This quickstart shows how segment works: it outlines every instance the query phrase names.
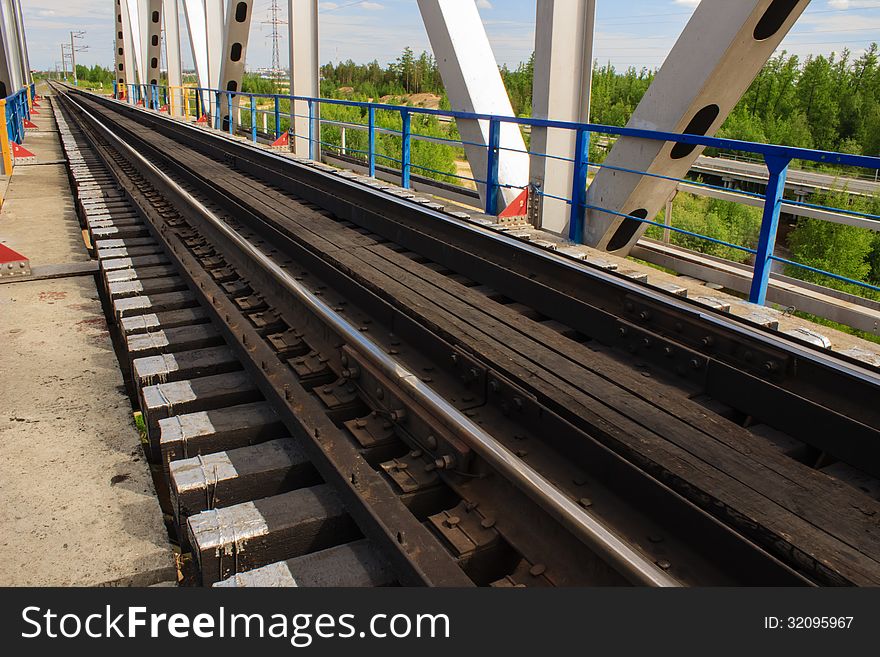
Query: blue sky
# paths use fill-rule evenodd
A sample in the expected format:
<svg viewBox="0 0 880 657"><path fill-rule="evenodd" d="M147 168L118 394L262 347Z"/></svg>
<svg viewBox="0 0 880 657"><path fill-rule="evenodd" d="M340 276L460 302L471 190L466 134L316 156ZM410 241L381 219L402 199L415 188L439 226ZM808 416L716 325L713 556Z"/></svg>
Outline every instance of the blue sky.
<svg viewBox="0 0 880 657"><path fill-rule="evenodd" d="M377 59L383 64L397 57L404 46L409 45L418 52L431 49L414 0L320 1L321 61L353 59L360 62ZM629 66L659 67L699 0L597 0L597 18L595 57L603 63L609 61L620 69ZM69 29L85 29L89 51L78 54L77 62L89 65L112 63L113 41L112 0L23 0L32 68L47 69L60 65L60 43L69 39ZM839 51L846 47L858 54L872 40L880 41L880 0L814 0L782 45L784 49L799 55ZM535 0L476 0L499 62L513 65L527 58L533 47ZM271 45L268 26L260 22L268 19L269 0L256 0L248 62L251 69L271 64ZM286 64L287 44L285 39L282 49L282 61ZM281 0L282 12L286 18L287 0ZM192 60L184 48L184 64Z"/></svg>

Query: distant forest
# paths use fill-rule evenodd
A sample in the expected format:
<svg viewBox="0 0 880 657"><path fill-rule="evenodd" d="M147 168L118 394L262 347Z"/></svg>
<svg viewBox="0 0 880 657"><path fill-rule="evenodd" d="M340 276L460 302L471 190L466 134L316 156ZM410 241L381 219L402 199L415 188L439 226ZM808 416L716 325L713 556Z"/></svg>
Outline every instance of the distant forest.
<svg viewBox="0 0 880 657"><path fill-rule="evenodd" d="M865 155L880 155L880 50L874 42L856 59L847 50L839 55L815 55L804 59L782 52L768 62L725 123L719 134L724 137ZM399 58L383 69L376 60L367 64L357 64L351 60L322 66L322 95L337 97L340 88L351 87L358 96L377 98L422 93L445 94L434 58L426 51L417 56L408 47ZM591 122L619 126L625 124L653 79L654 71L646 68L618 71L611 64L594 64L591 108ZM534 61L534 56L513 69L503 65L501 72L517 116L531 116Z"/></svg>

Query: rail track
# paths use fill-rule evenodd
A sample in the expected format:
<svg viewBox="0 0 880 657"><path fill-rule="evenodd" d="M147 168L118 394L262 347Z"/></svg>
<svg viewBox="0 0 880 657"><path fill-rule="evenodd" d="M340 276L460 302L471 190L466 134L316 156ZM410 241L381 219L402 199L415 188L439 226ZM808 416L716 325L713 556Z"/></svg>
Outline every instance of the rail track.
<svg viewBox="0 0 880 657"><path fill-rule="evenodd" d="M396 192L125 105L56 86L55 107L83 222L100 261L105 300L124 371L146 422L146 454L155 469L157 489L182 553L193 555L194 581L203 585L434 585L438 586L707 585L875 585L880 583L880 504L868 492L880 473L878 371L599 269L553 254ZM849 475L835 478L822 471L831 464Z"/></svg>

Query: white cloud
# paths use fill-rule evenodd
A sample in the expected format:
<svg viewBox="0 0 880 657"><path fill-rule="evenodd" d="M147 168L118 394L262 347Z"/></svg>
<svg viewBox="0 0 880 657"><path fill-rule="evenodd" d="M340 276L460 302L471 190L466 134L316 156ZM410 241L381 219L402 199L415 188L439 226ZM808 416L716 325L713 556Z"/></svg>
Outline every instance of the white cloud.
<svg viewBox="0 0 880 657"><path fill-rule="evenodd" d="M880 8L880 3L875 0L829 0L829 6L834 9L849 9L872 8Z"/></svg>
<svg viewBox="0 0 880 657"><path fill-rule="evenodd" d="M477 0L476 4L477 4L478 9L487 10L494 8L490 0Z"/></svg>
<svg viewBox="0 0 880 657"><path fill-rule="evenodd" d="M699 4L701 0L674 0L674 3L678 5L683 5L693 7L695 7Z"/></svg>
<svg viewBox="0 0 880 657"><path fill-rule="evenodd" d="M374 2L365 2L360 2L360 8L368 10L380 10L384 9L384 5Z"/></svg>
<svg viewBox="0 0 880 657"><path fill-rule="evenodd" d="M334 10L339 7L338 3L332 2L321 2L319 8L325 10Z"/></svg>

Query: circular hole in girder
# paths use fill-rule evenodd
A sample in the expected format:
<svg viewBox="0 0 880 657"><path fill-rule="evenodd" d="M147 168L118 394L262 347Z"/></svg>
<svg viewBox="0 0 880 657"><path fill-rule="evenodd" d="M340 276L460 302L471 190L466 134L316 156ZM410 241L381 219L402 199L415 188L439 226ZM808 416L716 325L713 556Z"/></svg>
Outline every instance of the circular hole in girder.
<svg viewBox="0 0 880 657"><path fill-rule="evenodd" d="M705 135L718 117L720 112L719 106L715 104L711 104L702 108L694 115L689 123L683 131L685 134L700 135ZM673 160L683 158L691 154L698 146L693 144L676 143L672 149L670 156Z"/></svg>
<svg viewBox="0 0 880 657"><path fill-rule="evenodd" d="M755 40L762 41L771 37L779 31L784 23L799 4L799 0L773 0L756 25L753 35Z"/></svg>
<svg viewBox="0 0 880 657"><path fill-rule="evenodd" d="M608 243L606 249L609 251L616 251L626 246L635 235L641 225L641 222L630 217L625 217L616 230L614 234ZM647 209L641 208L629 213L633 217L640 219L646 219L647 215Z"/></svg>

